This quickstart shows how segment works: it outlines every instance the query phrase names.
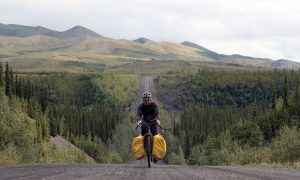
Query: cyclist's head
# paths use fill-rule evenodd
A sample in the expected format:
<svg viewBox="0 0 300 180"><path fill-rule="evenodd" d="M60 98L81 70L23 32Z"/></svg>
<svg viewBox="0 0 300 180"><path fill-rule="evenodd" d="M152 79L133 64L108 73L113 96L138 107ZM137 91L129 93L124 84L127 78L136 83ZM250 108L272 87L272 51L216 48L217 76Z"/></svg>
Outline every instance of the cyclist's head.
<svg viewBox="0 0 300 180"><path fill-rule="evenodd" d="M151 93L149 92L145 92L145 94L144 92L142 96L143 102L145 105L149 105L151 103L152 99Z"/></svg>

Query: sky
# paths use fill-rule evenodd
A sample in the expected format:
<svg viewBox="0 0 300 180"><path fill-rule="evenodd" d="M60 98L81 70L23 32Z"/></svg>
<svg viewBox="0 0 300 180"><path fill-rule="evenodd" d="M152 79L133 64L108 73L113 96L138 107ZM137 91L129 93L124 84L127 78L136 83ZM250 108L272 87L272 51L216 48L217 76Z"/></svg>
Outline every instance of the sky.
<svg viewBox="0 0 300 180"><path fill-rule="evenodd" d="M226 54L238 54L256 57L270 58L275 60L280 59L287 59L300 62L300 0L294 0L185 0L70 0L0 0L0 23L9 24L15 24L35 26L43 26L54 30L63 31L78 25L88 28L106 37L117 39L126 39L131 40L143 37L156 41L168 41L178 43L185 41L193 42L216 52Z"/></svg>

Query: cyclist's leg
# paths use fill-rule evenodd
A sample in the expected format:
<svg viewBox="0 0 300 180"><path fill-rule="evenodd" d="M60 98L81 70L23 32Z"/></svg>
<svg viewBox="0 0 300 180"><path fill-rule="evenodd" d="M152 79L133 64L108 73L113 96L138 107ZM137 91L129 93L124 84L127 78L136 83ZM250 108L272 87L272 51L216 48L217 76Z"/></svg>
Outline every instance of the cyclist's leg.
<svg viewBox="0 0 300 180"><path fill-rule="evenodd" d="M158 129L156 124L152 124L154 125L151 125L150 129L153 136L157 135L158 133Z"/></svg>
<svg viewBox="0 0 300 180"><path fill-rule="evenodd" d="M158 133L158 129L156 124L154 124L150 126L150 129L153 136L157 135ZM158 160L154 158L153 157L153 162L156 163L157 163Z"/></svg>
<svg viewBox="0 0 300 180"><path fill-rule="evenodd" d="M141 127L141 135L144 136L147 132L147 127L143 125Z"/></svg>

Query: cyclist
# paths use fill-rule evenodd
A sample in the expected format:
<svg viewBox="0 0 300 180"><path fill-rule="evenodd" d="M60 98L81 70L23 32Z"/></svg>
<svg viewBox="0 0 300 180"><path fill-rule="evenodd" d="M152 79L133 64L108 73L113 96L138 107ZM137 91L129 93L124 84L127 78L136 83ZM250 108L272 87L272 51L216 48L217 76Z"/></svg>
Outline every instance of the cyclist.
<svg viewBox="0 0 300 180"><path fill-rule="evenodd" d="M159 110L157 105L153 100L152 102L152 97L150 92L145 92L144 94L143 92L142 98L143 102L138 106L137 111L137 121L143 120L141 121L143 122L147 122L147 123L156 121L159 123L160 123L159 118ZM156 124L152 124L150 127L150 130L153 136L158 134L157 126ZM141 134L144 136L147 132L147 127L144 125L142 125L141 130ZM155 159L152 160L156 163L158 161Z"/></svg>

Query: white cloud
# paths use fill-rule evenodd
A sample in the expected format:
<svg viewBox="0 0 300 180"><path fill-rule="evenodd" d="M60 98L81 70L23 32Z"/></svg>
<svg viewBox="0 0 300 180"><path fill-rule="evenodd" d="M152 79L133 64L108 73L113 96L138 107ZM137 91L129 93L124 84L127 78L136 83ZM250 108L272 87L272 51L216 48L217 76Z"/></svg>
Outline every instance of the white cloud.
<svg viewBox="0 0 300 180"><path fill-rule="evenodd" d="M239 0L143 0L32 0L2 0L0 3L0 23L10 23L30 25L41 25L50 28L63 31L76 25L82 25L108 37L117 38L133 39L142 36L158 41L167 41L180 42L186 40L192 41L211 49L221 53L233 54L237 53L257 57L264 57L276 59L285 58L300 61L300 13L300 1L296 0L253 0L251 1Z"/></svg>

